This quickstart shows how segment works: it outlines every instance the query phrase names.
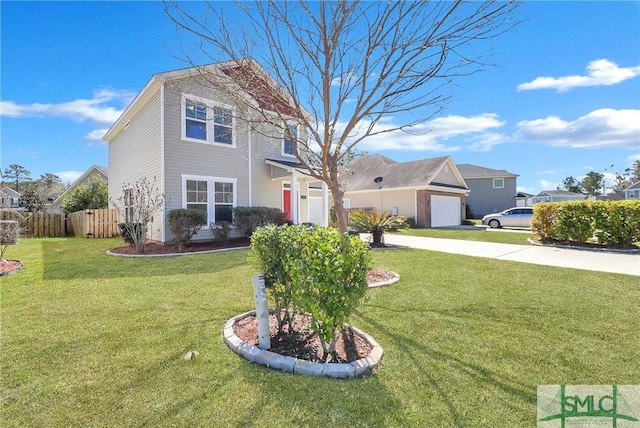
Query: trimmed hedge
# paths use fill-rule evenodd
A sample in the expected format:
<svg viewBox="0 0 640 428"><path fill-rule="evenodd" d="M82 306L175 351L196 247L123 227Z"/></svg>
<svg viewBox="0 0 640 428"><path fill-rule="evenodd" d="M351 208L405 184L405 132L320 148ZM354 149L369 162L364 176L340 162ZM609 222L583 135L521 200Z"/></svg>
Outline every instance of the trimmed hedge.
<svg viewBox="0 0 640 428"><path fill-rule="evenodd" d="M178 247L178 251L182 252L184 248L192 238L206 223L207 219L207 214L202 211L194 209L173 209L168 212L167 217L170 230Z"/></svg>
<svg viewBox="0 0 640 428"><path fill-rule="evenodd" d="M286 316L279 319L281 326L293 312L312 315L311 329L319 336L325 351L325 357L334 353L337 335L366 293L368 286L366 277L370 264L370 256L366 249L366 244L358 237L340 233L337 229L297 225L293 226L272 226L257 228L253 234L251 240L253 262L264 275L269 297L275 304L276 314L279 318L281 310Z"/></svg>
<svg viewBox="0 0 640 428"><path fill-rule="evenodd" d="M237 228L238 229L243 231L246 236L251 236L253 232L256 228L273 224L280 225L287 222L285 215L281 210L277 208L257 206L258 207L236 207L233 209L234 213L234 222Z"/></svg>
<svg viewBox="0 0 640 428"><path fill-rule="evenodd" d="M531 224L533 232L544 240L572 241L582 243L593 237L597 237L599 243L609 246L630 246L640 240L640 201L571 201L555 203L538 203L534 205L534 212Z"/></svg>

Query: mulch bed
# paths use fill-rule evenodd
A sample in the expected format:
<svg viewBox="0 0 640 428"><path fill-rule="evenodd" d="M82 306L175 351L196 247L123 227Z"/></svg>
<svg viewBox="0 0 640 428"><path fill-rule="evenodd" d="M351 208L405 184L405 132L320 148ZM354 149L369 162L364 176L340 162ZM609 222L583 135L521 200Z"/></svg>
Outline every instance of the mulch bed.
<svg viewBox="0 0 640 428"><path fill-rule="evenodd" d="M16 260L0 260L0 276L8 275L14 273L21 271L23 265L20 261Z"/></svg>
<svg viewBox="0 0 640 428"><path fill-rule="evenodd" d="M291 333L286 322L282 333L278 333L277 322L275 315L270 315L269 320L271 343L270 351L281 355L288 356L313 362L338 363L350 363L369 356L373 348L371 344L348 326L339 333L336 348L336 360L329 354L325 360L324 351L318 336L309 331L310 315L295 315ZM254 346L259 345L257 320L255 316L248 316L234 323L234 332L241 340Z"/></svg>

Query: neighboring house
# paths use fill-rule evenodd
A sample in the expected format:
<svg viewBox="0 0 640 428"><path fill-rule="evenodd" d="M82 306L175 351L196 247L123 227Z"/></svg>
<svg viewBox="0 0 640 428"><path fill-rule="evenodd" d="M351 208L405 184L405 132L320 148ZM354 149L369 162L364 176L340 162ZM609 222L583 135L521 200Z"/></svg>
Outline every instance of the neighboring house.
<svg viewBox="0 0 640 428"><path fill-rule="evenodd" d="M53 209L57 211L62 212L61 208L61 204L64 196L72 191L76 188L83 185L87 185L92 178L96 177L101 179L108 183L109 173L109 168L102 166L93 165L75 181L62 193L53 201Z"/></svg>
<svg viewBox="0 0 640 428"><path fill-rule="evenodd" d="M487 214L501 212L509 208L516 206L516 199L517 194L516 185L517 175L504 170L497 170L470 164L457 164L458 169L469 189L470 193L467 199L467 203L474 218L481 218Z"/></svg>
<svg viewBox="0 0 640 428"><path fill-rule="evenodd" d="M20 202L21 194L7 186L0 189L0 207L4 209L18 209L20 206Z"/></svg>
<svg viewBox="0 0 640 428"><path fill-rule="evenodd" d="M551 190L549 191L543 191L536 195L533 199L534 204L540 202L558 202L576 200L585 200L586 196L583 194L568 191L564 190Z"/></svg>
<svg viewBox="0 0 640 428"><path fill-rule="evenodd" d="M624 199L631 200L636 200L640 199L640 181L639 181L624 189Z"/></svg>
<svg viewBox="0 0 640 428"><path fill-rule="evenodd" d="M209 65L204 68L210 74L204 79L195 68L191 68L155 74L104 136L109 148L109 196L114 199L121 197L124 184L131 184L145 177L151 182L155 179L160 191L165 197L164 211L155 216L150 227L150 239L166 243L173 239L166 220L167 211L179 208L191 208L206 211L208 222L193 240L205 240L214 237L209 225L219 221L232 221L232 209L237 206L268 206L282 209L293 223L311 222L322 225L328 225L328 198L326 185L308 177L297 163L292 151L293 145L274 127L265 123L256 116L252 127L244 120L240 119L240 106L234 104L233 97L216 89L205 80L224 79L233 83L231 76L238 67L236 61ZM244 94L269 114L273 109L282 107L282 101L263 91L258 94ZM251 60L252 72L258 73L261 87L273 88L276 84L258 64ZM255 132L255 126L261 126L269 132ZM271 138L264 135L277 133L283 137ZM267 89L273 93L282 93L282 89Z"/></svg>
<svg viewBox="0 0 640 428"><path fill-rule="evenodd" d="M534 195L523 192L518 192L515 197L516 207L526 207L533 206L533 201Z"/></svg>
<svg viewBox="0 0 640 428"><path fill-rule="evenodd" d="M612 201L625 200L625 195L626 195L624 191L618 191L620 192L607 193L609 194L597 196L595 199L597 200Z"/></svg>
<svg viewBox="0 0 640 428"><path fill-rule="evenodd" d="M465 205L469 190L455 163L450 156L399 163L387 157L377 154L363 157L348 166L345 176L345 190L344 200L345 208L372 208L379 212L386 211L414 219L417 227L436 227L460 225L465 216Z"/></svg>

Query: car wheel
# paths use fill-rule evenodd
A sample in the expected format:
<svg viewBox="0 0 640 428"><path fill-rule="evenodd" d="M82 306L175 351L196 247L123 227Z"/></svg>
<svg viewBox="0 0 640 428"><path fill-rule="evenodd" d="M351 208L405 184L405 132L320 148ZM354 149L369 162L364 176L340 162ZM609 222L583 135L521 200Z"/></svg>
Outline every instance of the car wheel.
<svg viewBox="0 0 640 428"><path fill-rule="evenodd" d="M494 219L493 219L488 222L490 223L488 223L491 228L499 228L500 226L500 222L498 220Z"/></svg>

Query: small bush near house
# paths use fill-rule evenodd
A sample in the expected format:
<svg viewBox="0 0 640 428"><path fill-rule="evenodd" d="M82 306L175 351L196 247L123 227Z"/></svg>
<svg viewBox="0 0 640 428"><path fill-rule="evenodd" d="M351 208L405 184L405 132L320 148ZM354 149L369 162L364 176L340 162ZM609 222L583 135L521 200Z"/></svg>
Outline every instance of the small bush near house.
<svg viewBox="0 0 640 428"><path fill-rule="evenodd" d="M242 230L245 236L251 236L254 230L258 227L266 226L272 224L280 225L286 222L285 214L279 208L265 207L257 206L259 207L234 207L234 221L238 229Z"/></svg>
<svg viewBox="0 0 640 428"><path fill-rule="evenodd" d="M220 221L212 224L211 228L213 232L213 239L216 244L224 245L228 242L231 229L231 223L224 221Z"/></svg>
<svg viewBox="0 0 640 428"><path fill-rule="evenodd" d="M120 235L123 239L128 245L135 245L136 239L141 240L143 237L145 232L142 224L138 223L133 224L119 223L118 226Z"/></svg>
<svg viewBox="0 0 640 428"><path fill-rule="evenodd" d="M194 209L175 209L168 212L167 217L169 228L174 237L179 252L183 252L184 248L192 238L206 223L207 217L206 213L202 211Z"/></svg>
<svg viewBox="0 0 640 428"><path fill-rule="evenodd" d="M312 318L312 330L320 337L326 356L332 355L335 359L335 347L338 333L343 327L348 318L355 310L368 288L366 277L370 263L370 255L366 250L366 246L358 237L340 233L337 229L303 226L270 226L256 230L252 237L252 249L255 264L264 274L269 296L276 304L276 312L282 308L288 315L293 311L310 314Z"/></svg>

